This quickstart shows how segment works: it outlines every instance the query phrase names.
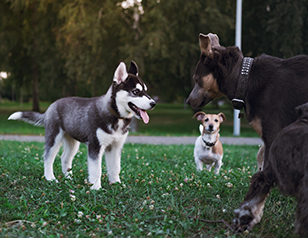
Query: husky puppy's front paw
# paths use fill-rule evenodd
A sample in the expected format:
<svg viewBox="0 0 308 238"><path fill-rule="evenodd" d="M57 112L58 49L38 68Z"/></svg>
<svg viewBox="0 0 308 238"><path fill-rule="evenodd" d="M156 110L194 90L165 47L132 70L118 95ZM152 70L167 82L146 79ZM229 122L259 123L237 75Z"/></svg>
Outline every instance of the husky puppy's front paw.
<svg viewBox="0 0 308 238"><path fill-rule="evenodd" d="M234 209L235 217L233 220L233 228L235 232L239 232L239 233L243 232L247 230L249 231L253 226L255 224L254 219L255 221L255 217L253 214L251 210L248 206L243 207L239 208L235 210Z"/></svg>
<svg viewBox="0 0 308 238"><path fill-rule="evenodd" d="M99 184L94 184L89 188L92 190L99 190L101 187L101 185Z"/></svg>
<svg viewBox="0 0 308 238"><path fill-rule="evenodd" d="M115 177L117 178L109 178L109 185L111 185L117 183L121 183L121 181L119 177Z"/></svg>
<svg viewBox="0 0 308 238"><path fill-rule="evenodd" d="M55 177L54 175L51 176L45 175L44 176L47 181L51 181L57 183L59 182Z"/></svg>

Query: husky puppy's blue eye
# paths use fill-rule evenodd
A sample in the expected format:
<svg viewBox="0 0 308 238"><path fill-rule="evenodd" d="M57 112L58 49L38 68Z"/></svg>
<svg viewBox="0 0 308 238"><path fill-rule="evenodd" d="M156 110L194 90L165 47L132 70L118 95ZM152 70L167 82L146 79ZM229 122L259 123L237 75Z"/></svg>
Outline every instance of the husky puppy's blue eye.
<svg viewBox="0 0 308 238"><path fill-rule="evenodd" d="M132 92L135 96L136 95L140 92L140 90L136 88L137 89L132 90Z"/></svg>

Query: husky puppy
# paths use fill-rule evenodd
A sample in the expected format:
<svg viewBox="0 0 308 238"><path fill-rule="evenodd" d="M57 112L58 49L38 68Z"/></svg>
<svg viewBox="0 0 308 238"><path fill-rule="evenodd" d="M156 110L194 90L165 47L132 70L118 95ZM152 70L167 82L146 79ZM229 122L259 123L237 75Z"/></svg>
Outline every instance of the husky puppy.
<svg viewBox="0 0 308 238"><path fill-rule="evenodd" d="M62 171L66 177L70 177L73 159L78 150L80 142L85 143L88 147L88 163L89 183L93 184L91 188L97 190L101 188L102 161L102 157L105 152L105 158L108 176L110 183L120 182L120 170L121 150L128 134L129 126L133 116L138 119L142 119L144 123L149 123L149 117L146 110L153 109L156 103L146 92L147 88L143 81L138 75L138 69L136 64L132 61L128 73L125 65L122 61L115 71L112 85L105 95L91 98L69 97L60 99L50 105L46 112L42 114L30 111L24 112L15 112L7 120L21 120L39 126L45 126L44 176L48 180L56 180L53 171L53 166L54 160L62 144L63 144L63 153L61 157Z"/></svg>

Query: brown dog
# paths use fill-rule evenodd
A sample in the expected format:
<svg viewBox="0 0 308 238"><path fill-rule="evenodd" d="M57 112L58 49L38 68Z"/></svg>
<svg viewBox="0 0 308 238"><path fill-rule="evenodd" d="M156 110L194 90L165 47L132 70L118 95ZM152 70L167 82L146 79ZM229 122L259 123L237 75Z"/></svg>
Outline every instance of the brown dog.
<svg viewBox="0 0 308 238"><path fill-rule="evenodd" d="M239 208L235 210L235 218L233 221L236 231L242 231L251 229L255 224L259 222L262 216L265 200L269 193L272 187L277 186L284 195L296 197L297 201L297 207L295 227L295 231L303 237L307 237L308 233L308 146L308 103L296 108L297 113L300 115L299 119L279 132L271 147L268 161L265 166L263 171L260 171L253 176L249 190L243 202Z"/></svg>
<svg viewBox="0 0 308 238"><path fill-rule="evenodd" d="M254 59L248 58L244 58L239 48L234 46L228 47L220 46L218 36L211 33L207 35L199 34L199 42L201 51L201 55L193 77L195 85L186 102L194 108L200 108L214 99L225 95L232 103L236 109L244 108L247 119L262 138L265 146L264 159L266 165L270 147L277 134L281 129L295 121L297 117L294 113L294 108L308 101L308 56L301 55L288 59L282 59L266 55L262 55Z"/></svg>
<svg viewBox="0 0 308 238"><path fill-rule="evenodd" d="M239 48L234 46L228 47L220 46L218 36L211 33L207 35L199 34L199 42L201 53L200 59L196 67L194 77L195 85L186 102L194 108L200 108L216 98L225 96L231 101L234 108L239 110L244 109L247 119L259 135L261 136L264 143L264 156L257 156L264 159L263 166L269 170L273 170L273 166L267 167L270 148L274 140L281 129L293 123L298 117L293 111L297 106L308 102L308 56L304 55L297 56L287 59L282 59L266 55L262 55L253 59L244 57ZM255 221L261 219L262 213L259 211ZM261 189L261 184L255 184L254 190ZM240 223L246 221L240 217Z"/></svg>

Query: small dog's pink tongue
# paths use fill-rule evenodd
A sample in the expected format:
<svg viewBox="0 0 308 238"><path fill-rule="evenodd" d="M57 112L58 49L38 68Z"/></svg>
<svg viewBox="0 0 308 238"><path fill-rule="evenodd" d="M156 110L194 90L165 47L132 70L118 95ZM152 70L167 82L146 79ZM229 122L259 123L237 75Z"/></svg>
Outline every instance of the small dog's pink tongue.
<svg viewBox="0 0 308 238"><path fill-rule="evenodd" d="M140 110L140 115L144 123L147 124L149 121L149 117L146 111L142 110Z"/></svg>

